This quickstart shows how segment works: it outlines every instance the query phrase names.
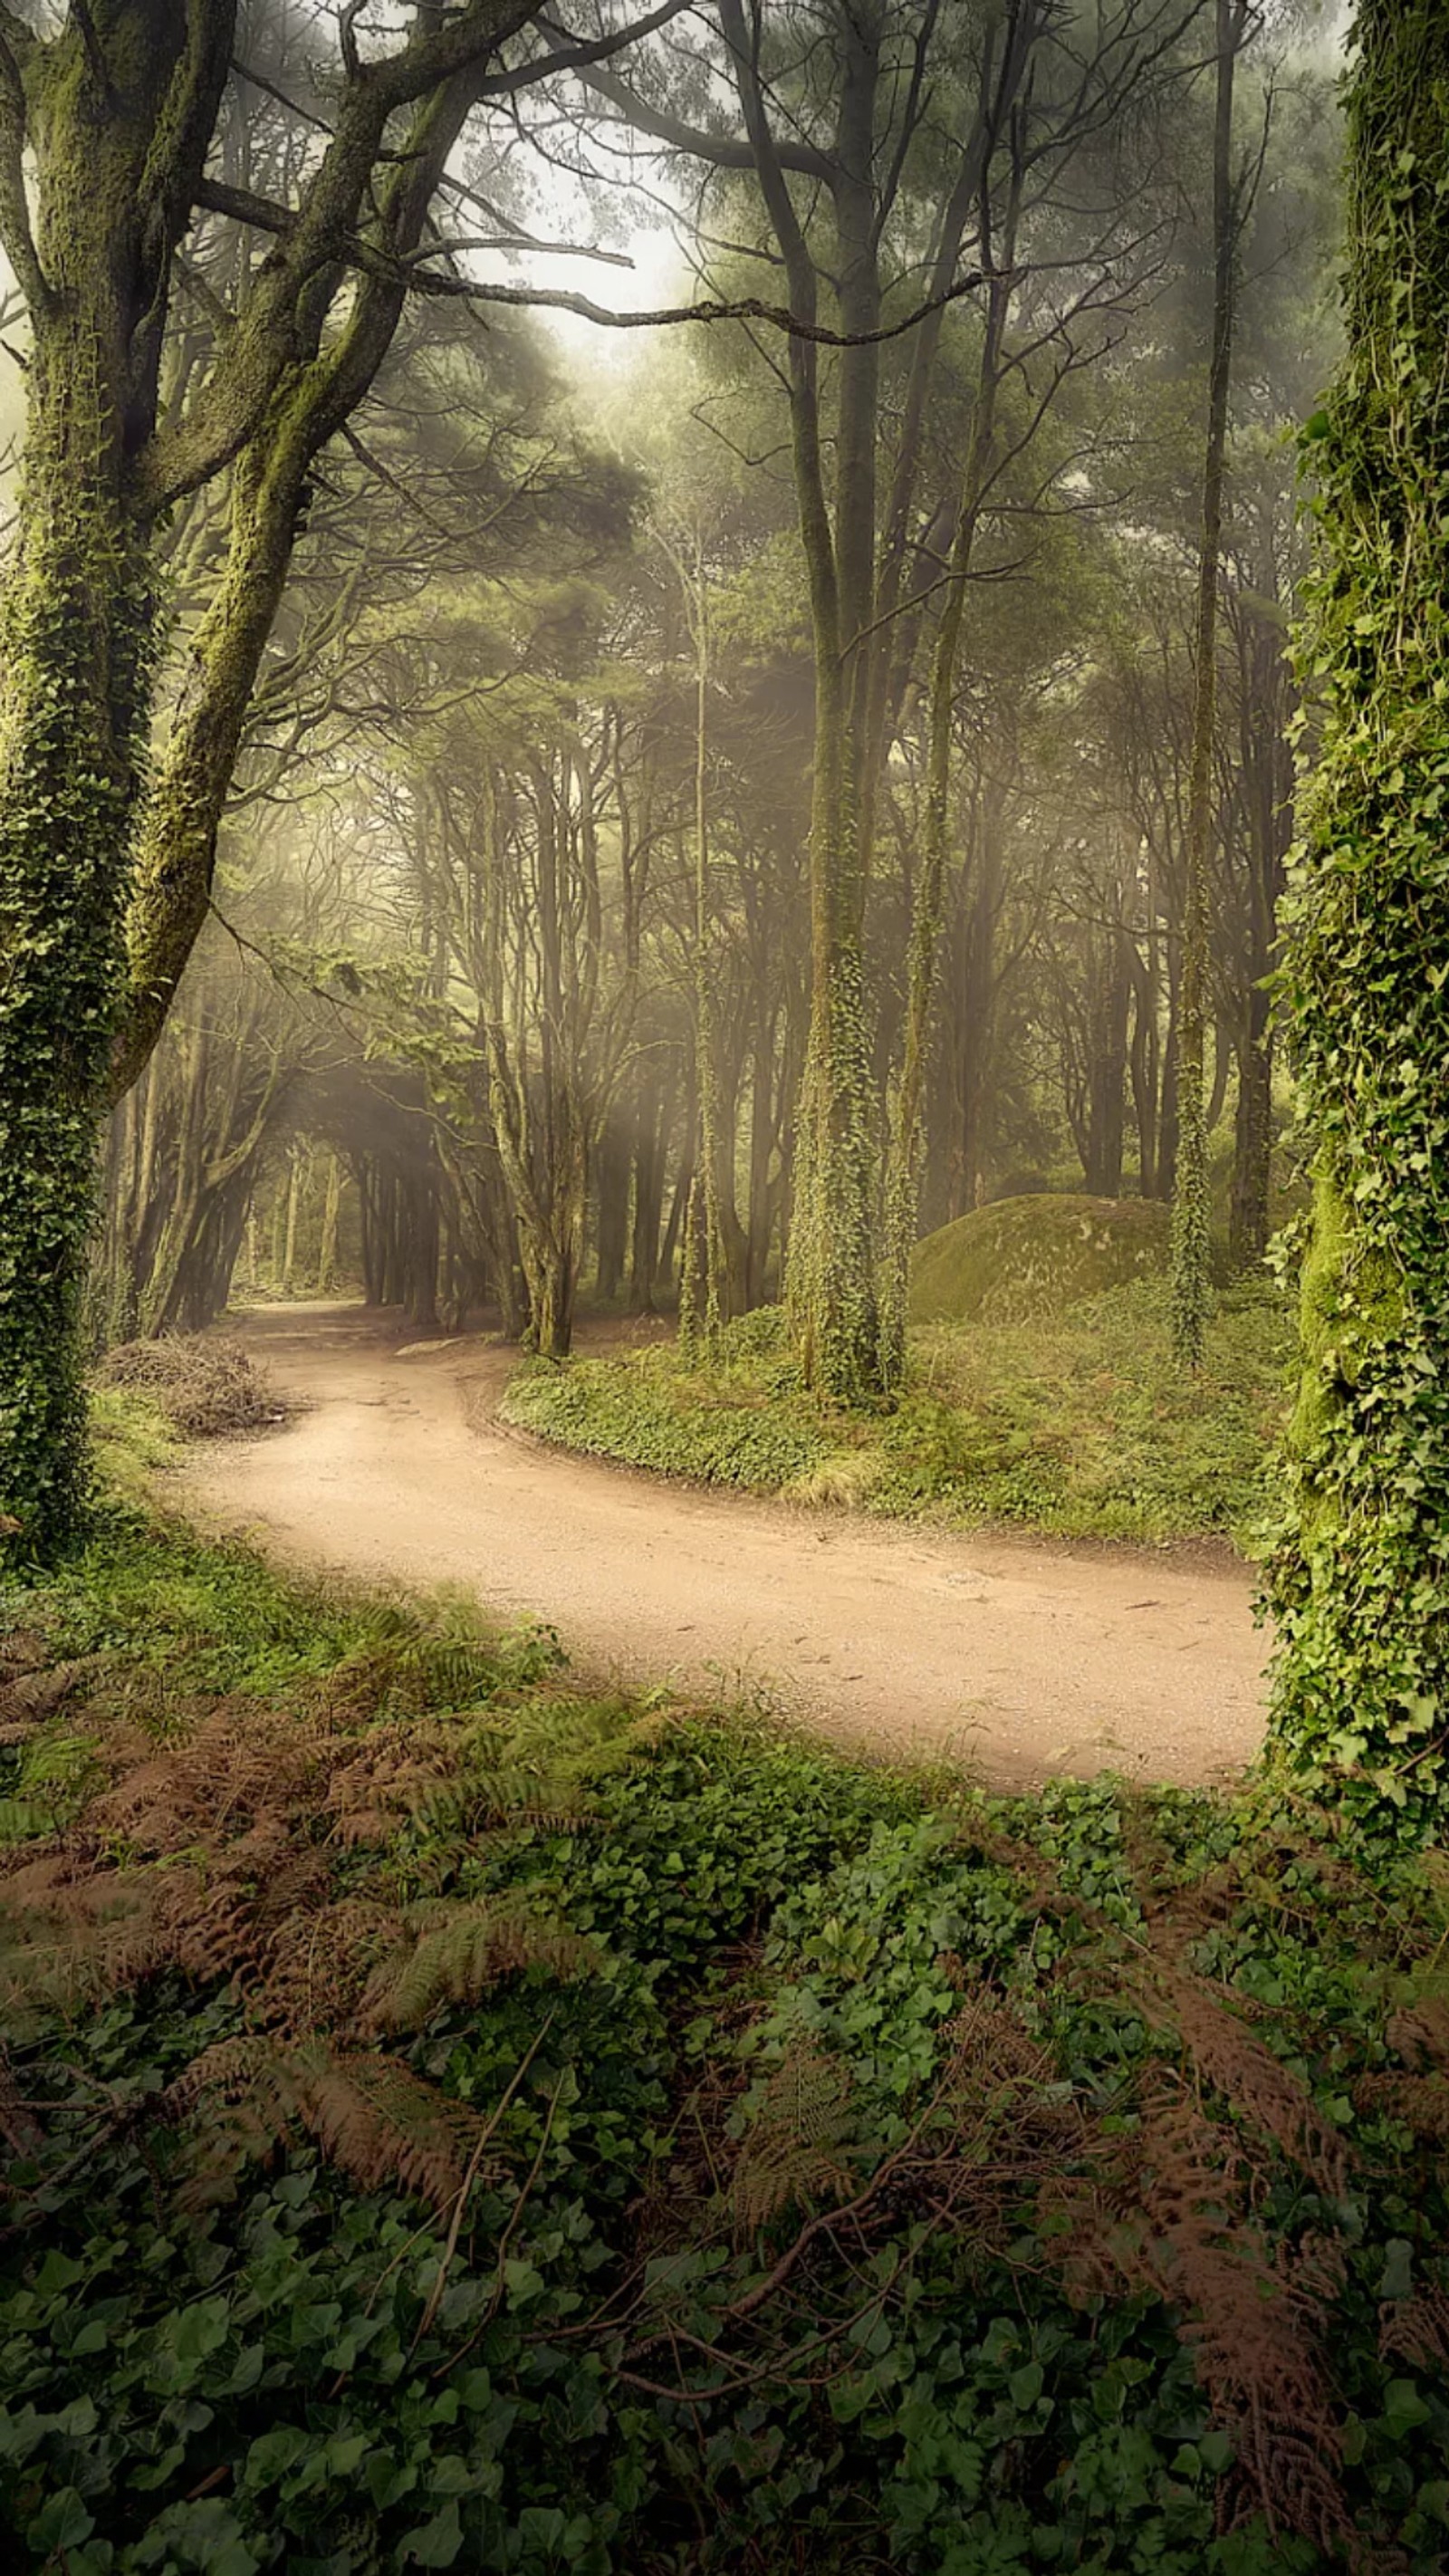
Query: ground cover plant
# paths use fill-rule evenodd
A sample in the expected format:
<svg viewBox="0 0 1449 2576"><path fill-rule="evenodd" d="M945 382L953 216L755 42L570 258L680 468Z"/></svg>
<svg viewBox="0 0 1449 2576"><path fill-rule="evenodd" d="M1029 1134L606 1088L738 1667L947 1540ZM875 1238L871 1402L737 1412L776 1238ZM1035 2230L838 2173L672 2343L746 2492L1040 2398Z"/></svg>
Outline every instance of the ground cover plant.
<svg viewBox="0 0 1449 2576"><path fill-rule="evenodd" d="M1299 1804L1061 1785L1032 1800L856 1767L758 1724L575 1688L549 1634L490 1635L465 1606L339 1599L286 1584L256 1559L118 1508L69 1570L4 1595L0 1915L6 2037L0 2230L0 2521L13 2562L64 2571L457 2568L677 2571L1281 2570L1438 2567L1449 2528L1448 2038L1444 1887L1429 1863L1343 1839Z"/></svg>
<svg viewBox="0 0 1449 2576"><path fill-rule="evenodd" d="M1282 1410L1290 1318L1278 1290L1252 1282L1220 1292L1208 1325L1203 1370L1187 1374L1173 1358L1166 1284L1146 1278L1016 1322L924 1323L911 1332L907 1384L897 1405L844 1410L805 1389L778 1314L766 1309L726 1328L708 1362L665 1344L523 1368L504 1401L505 1419L556 1442L649 1469L809 1503L848 1503L884 1516L924 1517L959 1526L998 1519L1069 1536L1162 1541L1221 1534L1250 1554L1270 1505L1269 1453Z"/></svg>

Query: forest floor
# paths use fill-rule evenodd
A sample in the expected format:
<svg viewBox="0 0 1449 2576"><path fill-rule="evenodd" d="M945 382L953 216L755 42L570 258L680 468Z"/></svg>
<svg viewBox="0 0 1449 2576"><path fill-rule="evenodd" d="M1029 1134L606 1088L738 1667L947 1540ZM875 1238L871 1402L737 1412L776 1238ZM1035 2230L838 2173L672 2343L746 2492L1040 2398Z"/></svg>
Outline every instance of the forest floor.
<svg viewBox="0 0 1449 2576"><path fill-rule="evenodd" d="M762 1704L802 1718L845 1743L898 1758L957 1758L992 1785L1028 1787L1047 1777L1117 1771L1130 1778L1195 1785L1229 1778L1251 1760L1260 1743L1264 1639L1253 1623L1251 1573L1211 1548L1171 1555L1122 1546L1074 1546L999 1533L944 1534L678 1486L544 1448L495 1418L517 1354L482 1337L418 1345L355 1306L313 1304L249 1311L230 1326L297 1409L286 1428L193 1453L169 1480L188 1509L212 1526L257 1533L288 1560L409 1586L465 1585L494 1613L558 1623L578 1661L596 1674ZM584 1348L607 1346L605 1326L583 1332Z"/></svg>

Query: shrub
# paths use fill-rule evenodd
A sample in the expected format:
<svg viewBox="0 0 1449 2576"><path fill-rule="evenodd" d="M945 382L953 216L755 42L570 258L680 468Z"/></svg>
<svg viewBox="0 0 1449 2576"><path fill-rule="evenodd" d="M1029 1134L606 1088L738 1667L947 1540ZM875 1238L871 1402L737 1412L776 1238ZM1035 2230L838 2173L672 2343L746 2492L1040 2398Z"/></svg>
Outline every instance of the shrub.
<svg viewBox="0 0 1449 2576"><path fill-rule="evenodd" d="M174 1334L118 1345L105 1354L97 1373L101 1385L137 1391L150 1398L177 1432L188 1437L212 1437L253 1430L283 1421L286 1412L281 1399L239 1345L219 1336Z"/></svg>

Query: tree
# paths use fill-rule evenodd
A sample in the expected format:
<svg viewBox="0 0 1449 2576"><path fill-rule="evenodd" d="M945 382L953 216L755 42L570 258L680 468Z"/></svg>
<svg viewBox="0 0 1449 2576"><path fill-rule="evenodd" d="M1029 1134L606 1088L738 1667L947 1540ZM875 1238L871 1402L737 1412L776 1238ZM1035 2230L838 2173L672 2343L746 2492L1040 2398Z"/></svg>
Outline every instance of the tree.
<svg viewBox="0 0 1449 2576"><path fill-rule="evenodd" d="M1119 0L1087 29L1037 0L1011 0L1004 9L885 8L879 0L795 0L770 12L745 0L716 0L721 44L707 119L604 70L586 77L637 131L711 169L747 242L732 251L782 268L794 313L812 322L830 297L844 342L830 371L811 338L793 337L785 382L800 542L809 589L815 703L809 860L812 954L809 1034L797 1135L788 1286L806 1378L837 1397L875 1393L899 1366L899 1288L888 1288L884 1332L879 1307L879 1089L866 922L885 764L924 625L910 579L916 554L937 548L918 522L946 302L984 283L993 188L1013 193L1023 234L1069 169L1082 181L1095 237L1050 243L1034 302L1037 346L1071 338L1061 281L1074 270L1089 307L1107 280L1118 295L1133 264L1134 207L1110 163L1136 105L1196 12ZM917 940L908 1058L898 1103L890 1280L897 1283L914 1204L922 1034L933 991L932 939ZM908 275L926 271L931 305L912 333L893 448L883 396L882 323ZM982 496L963 504L958 485L943 519L944 580L964 585ZM1019 275L996 286L998 342L1005 305L1032 274L1029 254ZM738 173L749 173L758 203L740 219Z"/></svg>
<svg viewBox="0 0 1449 2576"><path fill-rule="evenodd" d="M1195 631L1193 715L1188 792L1185 911L1177 1043L1179 1140L1172 1210L1172 1306L1174 1346L1179 1360L1192 1369L1200 1366L1210 1297L1207 1106L1204 1086L1209 954L1209 867L1214 801L1218 602L1237 260L1244 191L1232 168L1234 90L1237 59L1254 26L1248 0L1217 0L1213 177L1213 303Z"/></svg>
<svg viewBox="0 0 1449 2576"><path fill-rule="evenodd" d="M206 912L217 833L249 701L281 598L317 459L366 396L411 293L478 294L439 241L417 256L451 153L479 99L543 76L554 60L598 59L625 39L609 35L496 70L498 50L537 14L536 0L415 1L393 43L363 49L356 3L320 12L336 37L337 67L326 112L299 111L307 135L291 196L276 200L215 173L214 151L238 77L239 0L75 0L54 35L0 4L0 241L24 299L30 340L18 533L4 589L0 745L0 1504L41 1549L74 1527L83 1487L82 1414L75 1329L92 1208L95 1134L108 1083L133 1080L154 1043ZM225 477L228 530L163 741L150 752L164 634L160 534L168 519ZM221 266L207 256L218 220L266 246Z"/></svg>
<svg viewBox="0 0 1449 2576"><path fill-rule="evenodd" d="M1449 1134L1443 1070L1449 1048L1449 889L1444 816L1449 787L1449 421L1443 402L1444 349L1449 338L1448 19L1439 0L1361 0L1350 79L1345 358L1327 402L1304 433L1316 480L1316 556L1299 645L1300 671L1319 741L1303 790L1287 905L1284 985L1314 1186L1302 1277L1299 1393L1292 1424L1290 1521L1270 1578L1279 1639L1271 1729L1284 1759L1373 1820L1427 1826L1443 1812L1449 1768Z"/></svg>

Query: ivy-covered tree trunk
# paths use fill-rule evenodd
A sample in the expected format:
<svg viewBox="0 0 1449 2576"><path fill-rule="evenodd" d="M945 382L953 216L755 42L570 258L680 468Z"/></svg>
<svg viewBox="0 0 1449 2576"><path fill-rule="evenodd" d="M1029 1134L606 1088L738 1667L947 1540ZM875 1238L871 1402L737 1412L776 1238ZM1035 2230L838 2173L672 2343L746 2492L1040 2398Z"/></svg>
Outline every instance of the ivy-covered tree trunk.
<svg viewBox="0 0 1449 2576"><path fill-rule="evenodd" d="M74 23L47 48L8 18L0 70L0 235L27 304L31 335L18 533L0 608L0 1507L27 1550L58 1546L75 1528L83 1479L78 1331L108 1059L120 988L123 910L129 883L129 823L140 792L153 640L145 524L135 508L134 462L154 423L167 260L177 217L150 150L163 114L174 119L172 176L189 200L231 49L225 24L201 42L158 0L139 0L119 14L109 90ZM23 173L26 140L37 164L33 220Z"/></svg>
<svg viewBox="0 0 1449 2576"><path fill-rule="evenodd" d="M1304 691L1321 706L1319 749L1302 797L1286 912L1284 984L1303 1116L1316 1153L1302 1286L1300 1387L1291 1431L1292 1523L1272 1568L1270 1593L1279 1633L1271 1732L1282 1755L1323 1789L1378 1819L1428 1826L1442 1816L1449 1789L1449 964L1449 417L1443 388L1449 324L1449 15L1441 0L1360 0L1350 87L1345 359L1324 411L1308 426L1318 483L1317 558L1299 650Z"/></svg>
<svg viewBox="0 0 1449 2576"><path fill-rule="evenodd" d="M0 719L0 1507L19 1520L26 1543L45 1549L65 1539L76 1522L81 1464L78 1322L86 1245L92 1220L97 1130L118 988L126 816L134 799L150 623L136 551L120 499L104 395L97 386L84 408L72 401L51 353L37 350L19 546L0 625L5 677Z"/></svg>
<svg viewBox="0 0 1449 2576"><path fill-rule="evenodd" d="M917 1235L925 1136L925 1091L943 914L950 829L950 800L956 671L974 548L993 457L996 403L1012 291L1020 176L1019 165L1013 171L1005 225L990 280L974 409L945 601L937 631L929 704L927 786L924 842L915 895L908 961L907 1009L886 1179L886 1237L880 1303L880 1375L886 1391L896 1391L904 1379L911 1256ZM983 258L992 260L990 204L984 197L981 220Z"/></svg>

